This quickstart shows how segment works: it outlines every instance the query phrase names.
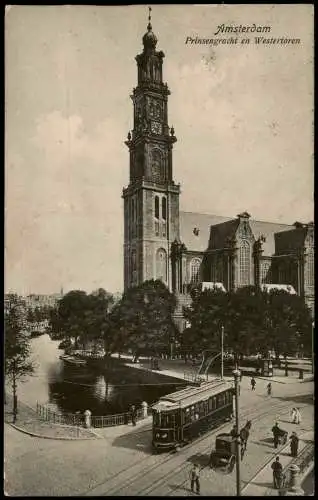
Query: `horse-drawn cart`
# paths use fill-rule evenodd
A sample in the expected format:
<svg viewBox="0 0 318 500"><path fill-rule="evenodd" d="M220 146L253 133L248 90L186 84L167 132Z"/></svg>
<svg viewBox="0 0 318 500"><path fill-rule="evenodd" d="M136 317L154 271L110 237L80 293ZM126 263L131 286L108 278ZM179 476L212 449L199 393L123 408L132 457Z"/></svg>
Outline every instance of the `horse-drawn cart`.
<svg viewBox="0 0 318 500"><path fill-rule="evenodd" d="M235 437L230 434L223 433L216 436L215 446L215 450L212 451L210 457L210 467L213 468L221 467L226 469L228 473L232 472L236 461L236 457L235 453L236 447Z"/></svg>

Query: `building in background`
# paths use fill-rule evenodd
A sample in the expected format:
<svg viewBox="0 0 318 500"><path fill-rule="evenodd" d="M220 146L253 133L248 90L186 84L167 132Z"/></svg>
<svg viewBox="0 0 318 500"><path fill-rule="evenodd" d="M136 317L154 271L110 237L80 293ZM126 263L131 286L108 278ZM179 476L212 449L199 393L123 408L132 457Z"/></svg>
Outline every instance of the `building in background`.
<svg viewBox="0 0 318 500"><path fill-rule="evenodd" d="M255 221L246 211L233 218L197 213L179 211L180 185L173 180L173 145L177 140L173 127L168 126L168 99L170 92L163 80L163 68L164 52L156 50L157 40L149 20L147 31L143 38L143 52L136 56L138 83L132 94L134 125L125 142L129 150L130 162L129 186L123 189L124 209L124 283L125 289L149 279L160 279L177 295L176 323L183 331L182 307L190 303L191 288L200 286L201 282L221 285L226 290L234 290L242 286L272 284L283 285L286 290L294 289L314 312L314 223L302 224L298 222L292 225Z"/></svg>

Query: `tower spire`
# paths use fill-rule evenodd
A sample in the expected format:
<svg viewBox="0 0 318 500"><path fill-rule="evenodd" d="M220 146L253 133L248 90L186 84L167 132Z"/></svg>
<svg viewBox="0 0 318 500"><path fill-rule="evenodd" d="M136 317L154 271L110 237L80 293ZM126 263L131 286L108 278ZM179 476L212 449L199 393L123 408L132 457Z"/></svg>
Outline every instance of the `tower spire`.
<svg viewBox="0 0 318 500"><path fill-rule="evenodd" d="M151 22L151 13L152 9L149 5L148 10L149 8L148 21L148 25L147 29L150 30L152 29Z"/></svg>

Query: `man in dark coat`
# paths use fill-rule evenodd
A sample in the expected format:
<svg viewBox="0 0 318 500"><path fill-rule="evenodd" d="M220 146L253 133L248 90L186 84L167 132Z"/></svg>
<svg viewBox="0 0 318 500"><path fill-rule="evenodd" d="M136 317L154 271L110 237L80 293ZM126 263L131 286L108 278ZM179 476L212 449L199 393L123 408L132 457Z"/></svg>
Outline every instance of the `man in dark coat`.
<svg viewBox="0 0 318 500"><path fill-rule="evenodd" d="M272 426L272 430L274 441L274 447L277 448L279 443L279 438L282 432L278 425L277 421L273 427Z"/></svg>
<svg viewBox="0 0 318 500"><path fill-rule="evenodd" d="M136 426L137 412L137 411L134 405L132 405L131 410L131 417L133 426Z"/></svg>
<svg viewBox="0 0 318 500"><path fill-rule="evenodd" d="M291 456L293 457L297 457L298 453L299 441L299 439L296 433L297 432L292 432L292 434L290 438L290 444Z"/></svg>
<svg viewBox="0 0 318 500"><path fill-rule="evenodd" d="M280 489L281 487L283 475L283 469L282 465L279 460L279 457L276 457L276 459L271 465L271 467L273 471L273 485L275 489Z"/></svg>
<svg viewBox="0 0 318 500"><path fill-rule="evenodd" d="M252 390L255 390L256 382L254 378L255 377L252 377L251 382L251 386Z"/></svg>

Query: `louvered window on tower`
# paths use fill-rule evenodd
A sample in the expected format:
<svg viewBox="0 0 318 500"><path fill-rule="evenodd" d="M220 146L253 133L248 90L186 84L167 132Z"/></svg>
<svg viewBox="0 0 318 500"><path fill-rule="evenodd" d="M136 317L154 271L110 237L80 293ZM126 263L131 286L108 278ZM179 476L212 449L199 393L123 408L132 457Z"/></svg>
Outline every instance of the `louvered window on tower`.
<svg viewBox="0 0 318 500"><path fill-rule="evenodd" d="M163 197L162 200L162 219L165 220L166 220L167 216L167 201L165 197Z"/></svg>
<svg viewBox="0 0 318 500"><path fill-rule="evenodd" d="M162 236L165 237L166 235L166 227L167 209L167 202L166 197L163 197L162 200Z"/></svg>
<svg viewBox="0 0 318 500"><path fill-rule="evenodd" d="M160 212L159 197L157 196L155 196L155 235L158 236L159 236L159 220Z"/></svg>

